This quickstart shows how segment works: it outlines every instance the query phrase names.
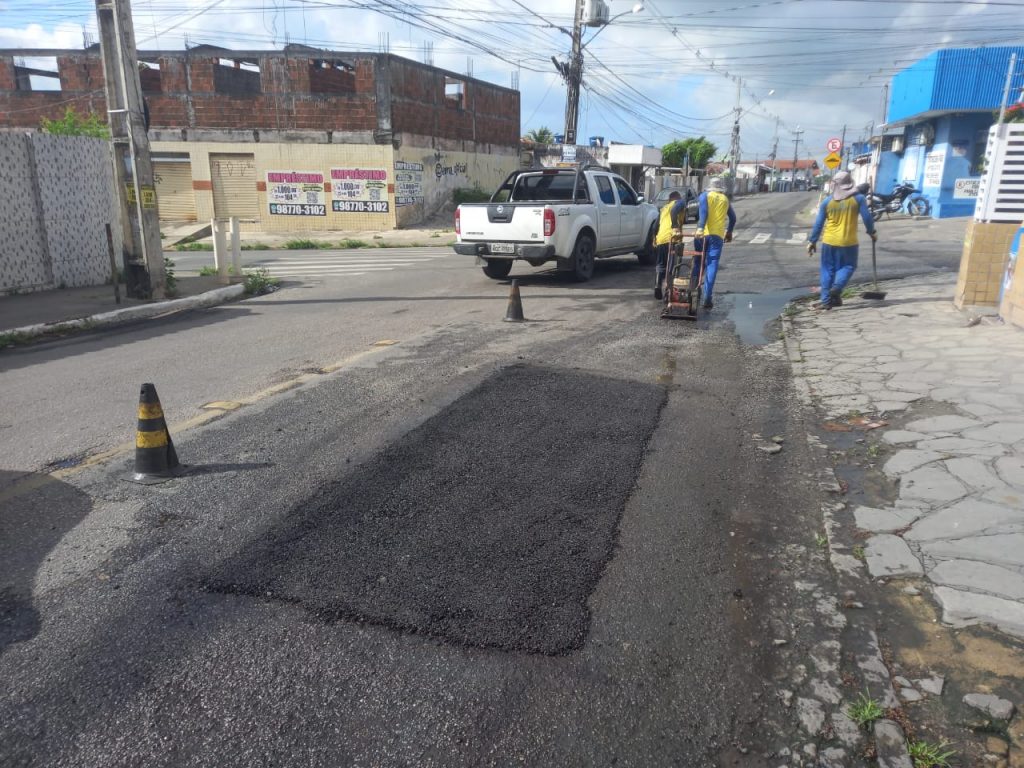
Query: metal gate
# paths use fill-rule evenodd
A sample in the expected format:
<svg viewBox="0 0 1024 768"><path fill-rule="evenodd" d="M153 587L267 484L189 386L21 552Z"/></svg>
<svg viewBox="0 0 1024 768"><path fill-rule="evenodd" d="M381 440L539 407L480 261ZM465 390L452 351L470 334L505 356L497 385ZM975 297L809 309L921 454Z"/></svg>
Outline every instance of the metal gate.
<svg viewBox="0 0 1024 768"><path fill-rule="evenodd" d="M196 221L197 217L190 160L178 160L155 159L153 164L160 219L166 221Z"/></svg>
<svg viewBox="0 0 1024 768"><path fill-rule="evenodd" d="M236 216L245 221L256 221L259 213L254 155L249 154L210 154L211 176L215 217L222 218Z"/></svg>

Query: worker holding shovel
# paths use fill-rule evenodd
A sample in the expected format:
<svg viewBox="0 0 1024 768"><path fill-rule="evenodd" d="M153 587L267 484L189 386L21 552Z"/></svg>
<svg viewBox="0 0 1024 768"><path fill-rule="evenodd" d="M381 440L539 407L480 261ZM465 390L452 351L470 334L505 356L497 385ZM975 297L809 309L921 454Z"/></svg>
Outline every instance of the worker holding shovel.
<svg viewBox="0 0 1024 768"><path fill-rule="evenodd" d="M841 293L856 270L859 250L857 227L858 212L873 242L877 240L877 233L864 195L859 193L850 173L843 171L836 174L833 179L831 194L822 201L807 246L808 257L815 255L817 239L822 238L820 265L820 300L816 306L824 311L842 305Z"/></svg>

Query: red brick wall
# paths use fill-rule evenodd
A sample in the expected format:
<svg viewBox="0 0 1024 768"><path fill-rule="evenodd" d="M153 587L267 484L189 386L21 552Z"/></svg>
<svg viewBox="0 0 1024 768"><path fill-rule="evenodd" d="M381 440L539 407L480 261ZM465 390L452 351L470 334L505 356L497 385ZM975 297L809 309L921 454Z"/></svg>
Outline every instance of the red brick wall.
<svg viewBox="0 0 1024 768"><path fill-rule="evenodd" d="M98 56L69 55L58 57L57 62L61 90L69 93L86 92L97 90L102 93L105 86L102 59Z"/></svg>
<svg viewBox="0 0 1024 768"><path fill-rule="evenodd" d="M168 93L181 93L186 91L187 87L187 83L185 61L180 58L166 57L159 60L162 90Z"/></svg>
<svg viewBox="0 0 1024 768"><path fill-rule="evenodd" d="M518 93L467 78L451 77L462 80L465 91L464 108L459 108L445 98L445 73L413 62L391 57L392 104L392 126L394 131L511 146L518 146L520 134L520 106Z"/></svg>
<svg viewBox="0 0 1024 768"><path fill-rule="evenodd" d="M285 130L372 131L378 127L375 66L390 67L393 131L511 146L519 145L519 94L465 78L465 109L449 105L444 98L445 73L398 57L352 57L353 73L312 67L309 59L271 55L260 60L261 93L216 93L214 72L219 65L217 56L200 55L165 57L159 60L160 69L141 72L153 127ZM36 127L41 116L58 117L64 110L57 102L70 102L76 109L104 114L102 61L97 51L58 57L62 92L15 92L12 59L0 57L0 127ZM190 126L190 103L195 122Z"/></svg>
<svg viewBox="0 0 1024 768"><path fill-rule="evenodd" d="M4 56L0 58L0 91L13 91L16 87L16 82L14 74L14 64L13 57Z"/></svg>
<svg viewBox="0 0 1024 768"><path fill-rule="evenodd" d="M147 94L158 93L161 91L161 71L157 69L153 69L141 67L139 72L142 91Z"/></svg>
<svg viewBox="0 0 1024 768"><path fill-rule="evenodd" d="M58 91L19 92L0 89L0 128L38 128L42 118L55 119L63 117L67 108L72 107L81 114L96 113L105 123L107 119L105 99L102 93L93 96L83 95L70 101L68 94Z"/></svg>
<svg viewBox="0 0 1024 768"><path fill-rule="evenodd" d="M334 94L343 94L354 93L356 88L356 73L333 68L321 68L311 63L309 75L311 93Z"/></svg>

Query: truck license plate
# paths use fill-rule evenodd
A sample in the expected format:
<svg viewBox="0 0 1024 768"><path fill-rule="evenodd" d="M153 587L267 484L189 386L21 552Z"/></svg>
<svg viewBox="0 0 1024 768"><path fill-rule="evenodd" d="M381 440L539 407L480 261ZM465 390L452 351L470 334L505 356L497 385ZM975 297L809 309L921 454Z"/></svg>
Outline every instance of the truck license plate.
<svg viewBox="0 0 1024 768"><path fill-rule="evenodd" d="M515 253L515 246L511 243L489 243L489 249L491 253L505 253L510 254Z"/></svg>

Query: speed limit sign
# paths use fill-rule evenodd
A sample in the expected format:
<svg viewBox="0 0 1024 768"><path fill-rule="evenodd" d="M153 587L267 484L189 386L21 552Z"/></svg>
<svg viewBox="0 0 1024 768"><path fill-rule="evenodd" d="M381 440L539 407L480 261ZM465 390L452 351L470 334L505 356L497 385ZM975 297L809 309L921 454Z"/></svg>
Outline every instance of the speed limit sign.
<svg viewBox="0 0 1024 768"><path fill-rule="evenodd" d="M842 147L842 141L838 138L830 138L826 144L826 148L828 152L839 152Z"/></svg>

